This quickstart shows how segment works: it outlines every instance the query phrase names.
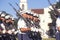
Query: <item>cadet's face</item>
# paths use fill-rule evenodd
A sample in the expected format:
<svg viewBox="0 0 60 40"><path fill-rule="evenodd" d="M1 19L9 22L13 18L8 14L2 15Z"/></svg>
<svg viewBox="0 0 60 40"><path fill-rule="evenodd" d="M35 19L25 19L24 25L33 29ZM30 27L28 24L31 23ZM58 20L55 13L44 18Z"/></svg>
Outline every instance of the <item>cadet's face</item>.
<svg viewBox="0 0 60 40"><path fill-rule="evenodd" d="M10 23L14 24L14 21L9 19L10 20L6 20L6 23Z"/></svg>
<svg viewBox="0 0 60 40"><path fill-rule="evenodd" d="M60 10L58 10L59 11L60 13Z"/></svg>
<svg viewBox="0 0 60 40"><path fill-rule="evenodd" d="M35 17L34 16L33 21L38 22L39 20L39 19Z"/></svg>
<svg viewBox="0 0 60 40"><path fill-rule="evenodd" d="M1 17L1 20L4 21L5 21L5 18Z"/></svg>
<svg viewBox="0 0 60 40"><path fill-rule="evenodd" d="M33 16L29 15L27 16L29 20L30 19L33 20Z"/></svg>
<svg viewBox="0 0 60 40"><path fill-rule="evenodd" d="M7 20L5 21L7 22L11 22L13 20L9 19Z"/></svg>
<svg viewBox="0 0 60 40"><path fill-rule="evenodd" d="M10 22L9 21L9 20L10 19L6 20L6 23Z"/></svg>
<svg viewBox="0 0 60 40"><path fill-rule="evenodd" d="M33 16L30 16L30 19L33 20Z"/></svg>
<svg viewBox="0 0 60 40"><path fill-rule="evenodd" d="M25 18L27 18L28 15L27 14L23 14L21 15Z"/></svg>

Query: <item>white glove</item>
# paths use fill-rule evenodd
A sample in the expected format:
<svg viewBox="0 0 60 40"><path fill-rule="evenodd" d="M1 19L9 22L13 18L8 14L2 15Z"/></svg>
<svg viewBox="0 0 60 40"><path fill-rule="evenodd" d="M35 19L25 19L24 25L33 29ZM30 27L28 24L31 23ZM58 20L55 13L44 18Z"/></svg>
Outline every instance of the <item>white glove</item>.
<svg viewBox="0 0 60 40"><path fill-rule="evenodd" d="M31 27L31 31L35 32L36 30L36 28L35 27Z"/></svg>
<svg viewBox="0 0 60 40"><path fill-rule="evenodd" d="M39 32L43 33L43 31L44 30L40 29L34 27L31 27L31 31L35 32Z"/></svg>
<svg viewBox="0 0 60 40"><path fill-rule="evenodd" d="M6 33L6 30L3 30L2 32L3 34Z"/></svg>
<svg viewBox="0 0 60 40"><path fill-rule="evenodd" d="M44 35L44 31L41 29L39 29L39 32L42 34L40 35Z"/></svg>
<svg viewBox="0 0 60 40"><path fill-rule="evenodd" d="M19 31L15 31L14 34L16 35L18 32Z"/></svg>
<svg viewBox="0 0 60 40"><path fill-rule="evenodd" d="M16 30L14 29L10 30L13 32Z"/></svg>
<svg viewBox="0 0 60 40"><path fill-rule="evenodd" d="M35 31L38 32L39 32L39 29L36 28Z"/></svg>
<svg viewBox="0 0 60 40"><path fill-rule="evenodd" d="M8 34L12 34L12 31L10 30L8 30Z"/></svg>
<svg viewBox="0 0 60 40"><path fill-rule="evenodd" d="M39 32L43 33L44 31L41 29L39 29L38 28Z"/></svg>

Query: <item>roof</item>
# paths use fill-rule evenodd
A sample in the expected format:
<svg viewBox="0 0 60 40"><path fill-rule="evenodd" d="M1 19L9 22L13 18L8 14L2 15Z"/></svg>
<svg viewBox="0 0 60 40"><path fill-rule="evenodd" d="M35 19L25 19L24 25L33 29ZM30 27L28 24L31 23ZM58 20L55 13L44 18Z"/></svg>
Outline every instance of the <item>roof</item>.
<svg viewBox="0 0 60 40"><path fill-rule="evenodd" d="M31 9L31 11L35 12L33 13L43 14L44 13L44 9Z"/></svg>

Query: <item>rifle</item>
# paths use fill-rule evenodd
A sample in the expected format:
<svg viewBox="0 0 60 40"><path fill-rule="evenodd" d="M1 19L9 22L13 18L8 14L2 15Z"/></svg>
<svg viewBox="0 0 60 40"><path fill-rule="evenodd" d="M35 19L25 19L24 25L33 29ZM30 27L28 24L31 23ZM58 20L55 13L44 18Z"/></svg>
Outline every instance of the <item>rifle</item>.
<svg viewBox="0 0 60 40"><path fill-rule="evenodd" d="M51 0L48 0L49 4L51 5L54 10L54 13L55 11L56 15L60 15L60 12L56 9L58 8L53 7L56 5L52 5L50 1Z"/></svg>
<svg viewBox="0 0 60 40"><path fill-rule="evenodd" d="M14 10L18 15L19 16L20 15L16 9L15 9L11 3L8 4L14 9Z"/></svg>
<svg viewBox="0 0 60 40"><path fill-rule="evenodd" d="M22 10L18 4L16 3L15 3L21 11L22 11Z"/></svg>
<svg viewBox="0 0 60 40"><path fill-rule="evenodd" d="M54 17L54 19L58 18L54 15L56 15L54 11L54 9L53 11L50 7L49 9L54 12L49 14Z"/></svg>

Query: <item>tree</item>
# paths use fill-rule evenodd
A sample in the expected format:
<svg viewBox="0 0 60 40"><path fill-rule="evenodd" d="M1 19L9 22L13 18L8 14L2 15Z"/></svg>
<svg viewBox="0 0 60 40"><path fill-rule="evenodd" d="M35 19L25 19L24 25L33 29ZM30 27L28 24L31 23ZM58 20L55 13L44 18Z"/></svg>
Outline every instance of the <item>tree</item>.
<svg viewBox="0 0 60 40"><path fill-rule="evenodd" d="M58 8L59 10L60 6L60 1L56 3L56 8Z"/></svg>

